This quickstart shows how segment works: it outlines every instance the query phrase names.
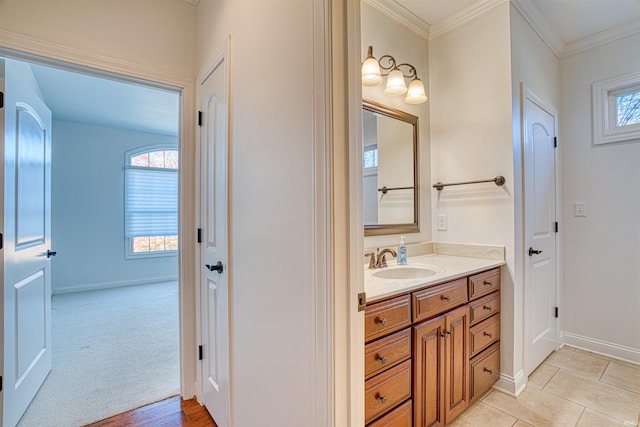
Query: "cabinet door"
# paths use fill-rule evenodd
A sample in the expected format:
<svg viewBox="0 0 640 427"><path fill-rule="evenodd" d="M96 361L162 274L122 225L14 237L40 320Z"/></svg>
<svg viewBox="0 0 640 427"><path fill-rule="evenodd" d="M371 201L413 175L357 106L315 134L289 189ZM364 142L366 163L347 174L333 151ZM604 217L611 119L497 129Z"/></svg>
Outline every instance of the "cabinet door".
<svg viewBox="0 0 640 427"><path fill-rule="evenodd" d="M468 306L465 306L452 311L446 315L444 320L445 324L445 377L444 382L445 412L446 410L445 421L448 423L468 407L470 400L470 391L469 386L470 382L469 371L469 327L470 311Z"/></svg>
<svg viewBox="0 0 640 427"><path fill-rule="evenodd" d="M445 372L444 367L445 321L443 316L413 327L414 345L413 361L414 365L414 427L443 426L445 419L444 395L442 395Z"/></svg>

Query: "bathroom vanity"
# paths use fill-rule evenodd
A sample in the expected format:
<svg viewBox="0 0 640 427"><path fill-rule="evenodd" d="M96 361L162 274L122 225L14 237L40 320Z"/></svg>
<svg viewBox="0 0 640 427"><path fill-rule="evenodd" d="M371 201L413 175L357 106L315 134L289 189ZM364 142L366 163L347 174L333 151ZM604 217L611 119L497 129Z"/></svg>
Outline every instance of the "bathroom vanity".
<svg viewBox="0 0 640 427"><path fill-rule="evenodd" d="M392 266L385 269L366 270L365 287L367 294L367 306L365 312L365 423L369 426L421 426L445 425L450 422L489 389L499 379L500 365L500 267L504 260L441 255L410 258L408 266Z"/></svg>

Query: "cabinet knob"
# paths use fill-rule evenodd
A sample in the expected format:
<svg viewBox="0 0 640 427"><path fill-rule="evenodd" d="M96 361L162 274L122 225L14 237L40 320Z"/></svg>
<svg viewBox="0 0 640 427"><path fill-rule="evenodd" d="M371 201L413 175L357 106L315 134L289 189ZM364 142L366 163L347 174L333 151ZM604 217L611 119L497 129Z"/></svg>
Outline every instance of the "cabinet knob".
<svg viewBox="0 0 640 427"><path fill-rule="evenodd" d="M378 360L379 360L381 364L385 364L387 362L387 358L386 356L382 356L378 355Z"/></svg>
<svg viewBox="0 0 640 427"><path fill-rule="evenodd" d="M493 282L491 281L487 281L485 280L483 284L486 286L493 286Z"/></svg>
<svg viewBox="0 0 640 427"><path fill-rule="evenodd" d="M452 332L454 331L447 331L443 333L442 332L441 337L446 339L447 338L454 333Z"/></svg>
<svg viewBox="0 0 640 427"><path fill-rule="evenodd" d="M387 397L382 395L381 394L378 398L379 401L383 404L385 404L387 401Z"/></svg>
<svg viewBox="0 0 640 427"><path fill-rule="evenodd" d="M486 366L483 370L483 371L488 373L491 374L492 374L492 369L486 368Z"/></svg>
<svg viewBox="0 0 640 427"><path fill-rule="evenodd" d="M492 307L490 306L485 306L487 305L483 306L484 311L485 310L492 311Z"/></svg>
<svg viewBox="0 0 640 427"><path fill-rule="evenodd" d="M442 296L442 298L441 296L442 300L449 302L451 299L451 297L449 296Z"/></svg>
<svg viewBox="0 0 640 427"><path fill-rule="evenodd" d="M378 320L378 322L381 326L385 326L387 324L387 320L386 318L382 318Z"/></svg>
<svg viewBox="0 0 640 427"><path fill-rule="evenodd" d="M488 332L484 332L484 335L490 338L492 338L493 334L492 336L492 333Z"/></svg>

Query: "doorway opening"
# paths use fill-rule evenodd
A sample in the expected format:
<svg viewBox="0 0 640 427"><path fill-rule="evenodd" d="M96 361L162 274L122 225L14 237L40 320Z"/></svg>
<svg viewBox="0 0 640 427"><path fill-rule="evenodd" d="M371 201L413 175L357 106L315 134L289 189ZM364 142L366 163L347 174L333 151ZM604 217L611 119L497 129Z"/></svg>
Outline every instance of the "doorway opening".
<svg viewBox="0 0 640 427"><path fill-rule="evenodd" d="M180 102L179 92L54 68L35 63L25 64L33 73L28 77L52 112L51 221L51 247L56 256L51 259L51 315L53 359L52 370L18 425L83 425L138 406L180 393L180 357L178 243L178 186ZM162 199L168 188L174 189L172 194ZM91 408L93 395L96 406Z"/></svg>

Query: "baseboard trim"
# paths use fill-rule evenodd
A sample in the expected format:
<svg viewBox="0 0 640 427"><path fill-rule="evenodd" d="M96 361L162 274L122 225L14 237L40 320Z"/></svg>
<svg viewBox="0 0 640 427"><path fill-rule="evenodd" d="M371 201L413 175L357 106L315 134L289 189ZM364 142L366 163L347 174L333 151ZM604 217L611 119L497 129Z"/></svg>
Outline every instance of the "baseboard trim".
<svg viewBox="0 0 640 427"><path fill-rule="evenodd" d="M524 370L520 370L514 377L501 373L499 379L493 386L493 388L513 397L517 397L524 389L526 386L527 378L524 374Z"/></svg>
<svg viewBox="0 0 640 427"><path fill-rule="evenodd" d="M127 281L90 284L86 285L67 287L52 289L52 294L54 295L88 291L108 289L120 287L142 285L165 282L178 281L178 276L165 276L163 277L158 277Z"/></svg>
<svg viewBox="0 0 640 427"><path fill-rule="evenodd" d="M575 334L563 332L560 337L561 342L566 345L624 361L640 365L640 349L625 346Z"/></svg>

